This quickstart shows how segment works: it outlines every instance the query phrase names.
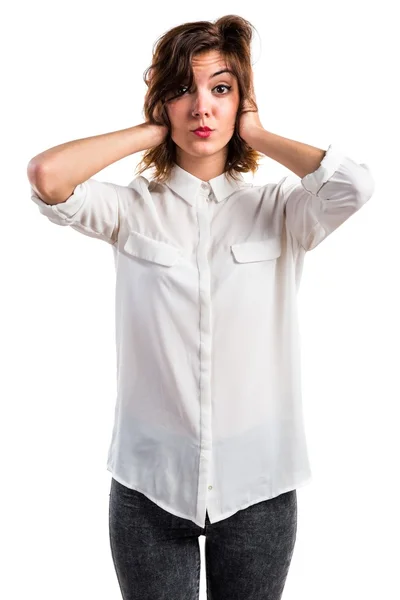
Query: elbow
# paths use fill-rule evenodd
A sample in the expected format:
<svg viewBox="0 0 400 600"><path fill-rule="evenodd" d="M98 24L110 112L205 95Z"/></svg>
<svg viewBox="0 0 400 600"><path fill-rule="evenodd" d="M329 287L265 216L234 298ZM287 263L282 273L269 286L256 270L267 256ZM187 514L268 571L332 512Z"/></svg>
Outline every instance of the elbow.
<svg viewBox="0 0 400 600"><path fill-rule="evenodd" d="M41 199L45 202L48 202L46 198L47 194L44 189L44 181L45 179L43 166L36 162L35 159L31 159L27 166L27 176L30 184L32 188L39 197Z"/></svg>
<svg viewBox="0 0 400 600"><path fill-rule="evenodd" d="M38 180L41 175L40 175L43 170L43 168L39 163L35 161L35 157L29 161L29 162L27 166L27 176L30 184L34 187L38 181Z"/></svg>
<svg viewBox="0 0 400 600"><path fill-rule="evenodd" d="M57 185L56 186L47 166L37 161L33 158L28 164L27 169L27 174L29 182L32 188L41 200L47 204L51 205L60 204L70 197L73 192L74 188Z"/></svg>
<svg viewBox="0 0 400 600"><path fill-rule="evenodd" d="M38 193L46 193L44 189L45 182L48 181L48 175L46 167L44 165L33 158L29 162L27 166L27 176L30 184L34 190Z"/></svg>

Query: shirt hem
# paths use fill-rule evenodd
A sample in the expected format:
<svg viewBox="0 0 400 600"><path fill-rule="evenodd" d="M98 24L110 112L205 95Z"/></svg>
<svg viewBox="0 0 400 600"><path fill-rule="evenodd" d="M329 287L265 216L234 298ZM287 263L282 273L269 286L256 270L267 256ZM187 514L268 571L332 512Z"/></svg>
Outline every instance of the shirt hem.
<svg viewBox="0 0 400 600"><path fill-rule="evenodd" d="M168 506L163 502L156 498L151 494L137 486L133 487L121 478L113 473L112 467L107 466L107 470L111 473L113 478L121 484L128 488L141 493L145 496L160 508L173 515L184 519L192 521L197 524L194 520L180 512Z"/></svg>
<svg viewBox="0 0 400 600"><path fill-rule="evenodd" d="M210 524L218 522L230 517L238 512L258 503L267 500L274 498L282 494L300 487L310 484L314 478L310 473L294 484L293 484L279 488L273 492L251 501L244 504L239 507L224 513L212 521L210 520ZM173 515L191 521L203 529L205 528L205 523L201 523L168 506L163 502L153 497L152 495L136 486L133 488L118 476L114 475L112 468L107 464L107 470L111 473L113 478L124 486L137 491L143 494L160 508Z"/></svg>

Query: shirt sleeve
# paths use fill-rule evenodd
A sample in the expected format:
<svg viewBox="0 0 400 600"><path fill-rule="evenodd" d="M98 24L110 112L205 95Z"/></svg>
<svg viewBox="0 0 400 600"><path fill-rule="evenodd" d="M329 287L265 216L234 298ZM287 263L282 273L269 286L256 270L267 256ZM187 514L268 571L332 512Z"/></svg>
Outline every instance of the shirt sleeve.
<svg viewBox="0 0 400 600"><path fill-rule="evenodd" d="M290 175L283 180L280 192L283 196L284 209L287 228L291 234L306 251L312 250L367 202L374 193L375 185L369 166L363 163L359 164L345 155L337 148L330 145L317 170L305 176L299 181L293 181Z"/></svg>
<svg viewBox="0 0 400 600"><path fill-rule="evenodd" d="M118 185L108 182L101 182L91 178L75 187L72 194L63 202L53 205L47 204L39 197L31 185L31 199L38 205L40 212L56 225L69 226L85 235L103 240L113 245L117 241L120 225L121 205L120 196L118 192Z"/></svg>

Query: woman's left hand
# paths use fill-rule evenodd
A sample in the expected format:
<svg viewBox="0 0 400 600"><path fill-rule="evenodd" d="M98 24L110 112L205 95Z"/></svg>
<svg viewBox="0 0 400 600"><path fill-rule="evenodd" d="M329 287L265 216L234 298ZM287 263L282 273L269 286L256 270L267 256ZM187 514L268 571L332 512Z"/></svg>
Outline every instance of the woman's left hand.
<svg viewBox="0 0 400 600"><path fill-rule="evenodd" d="M261 123L258 110L252 107L248 101L245 101L243 111L240 117L239 126L238 128L240 137L250 146L252 146L252 141L254 134L264 129Z"/></svg>

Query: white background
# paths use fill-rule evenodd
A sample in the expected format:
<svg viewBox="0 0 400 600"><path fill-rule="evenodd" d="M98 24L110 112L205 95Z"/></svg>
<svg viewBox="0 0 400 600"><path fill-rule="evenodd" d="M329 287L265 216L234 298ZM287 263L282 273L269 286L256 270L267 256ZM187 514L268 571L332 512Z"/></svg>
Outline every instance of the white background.
<svg viewBox="0 0 400 600"><path fill-rule="evenodd" d="M0 596L5 599L121 600L109 546L108 507L111 474L105 469L116 395L116 365L114 327L114 261L110 245L49 222L31 200L26 168L32 156L63 142L127 128L143 122L144 70L150 65L153 44L167 29L188 21L217 19L225 14L237 14L249 20L257 29L253 52L255 87L262 125L274 133L326 149L333 143L356 162L365 162L371 167L377 188L369 202L306 256L299 297L304 407L313 482L298 490L298 528L296 545L283 596L284 600L393 599L400 598L399 568L399 356L399 119L398 66L399 46L394 3L387 1L372 4L360 1L259 3L256 8L235 0L192 4L76 1L63 2L20 2L3 10L1 123L2 152L1 319L1 565ZM127 186L140 159L139 153L116 162L93 177ZM290 171L266 156L253 180L255 185L276 181ZM206 599L204 537L200 537L201 565L200 600Z"/></svg>

